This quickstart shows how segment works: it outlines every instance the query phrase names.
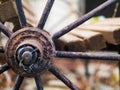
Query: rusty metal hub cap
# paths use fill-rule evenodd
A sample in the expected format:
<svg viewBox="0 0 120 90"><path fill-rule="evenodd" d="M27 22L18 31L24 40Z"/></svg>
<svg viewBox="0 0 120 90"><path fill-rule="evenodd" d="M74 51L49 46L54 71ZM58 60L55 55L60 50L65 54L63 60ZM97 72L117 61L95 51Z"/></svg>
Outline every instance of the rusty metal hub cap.
<svg viewBox="0 0 120 90"><path fill-rule="evenodd" d="M31 77L40 75L40 74L49 69L50 65L51 66L54 55L54 53L55 49L51 38L47 32L42 30L40 30L37 28L24 28L14 33L9 40L7 44L5 52L6 52L6 54L7 62L14 71L15 72L20 75L23 76L29 76Z"/></svg>

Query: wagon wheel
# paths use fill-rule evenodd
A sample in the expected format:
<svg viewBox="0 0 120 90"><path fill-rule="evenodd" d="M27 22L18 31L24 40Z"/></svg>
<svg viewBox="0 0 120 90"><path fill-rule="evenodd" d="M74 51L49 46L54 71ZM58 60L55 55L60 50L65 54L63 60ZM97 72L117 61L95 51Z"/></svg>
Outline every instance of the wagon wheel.
<svg viewBox="0 0 120 90"><path fill-rule="evenodd" d="M0 52L5 53L7 62L1 67L0 68L0 74L2 74L2 73L10 68L17 74L19 75L15 83L13 90L19 90L20 86L21 85L24 78L25 77L31 77L35 79L38 90L43 90L42 82L40 76L43 73L48 70L50 72L56 76L59 79L67 86L71 89L74 90L78 90L80 89L73 84L72 84L70 80L65 77L53 64L53 58L56 57L78 58L88 59L92 59L111 60L120 60L120 56L119 55L113 56L115 55L96 55L95 53L89 54L91 53L75 52L70 52L60 51L56 51L55 48L53 41L53 40L58 38L67 33L81 24L105 8L116 2L118 0L108 0L104 3L85 15L81 18L72 23L53 35L54 36L49 35L44 29L44 26L49 14L54 2L54 0L48 0L48 1L45 8L43 12L43 14L38 25L38 27L27 27L26 19L22 8L21 0L15 0L18 12L18 15L21 26L22 29L18 30L14 33L10 32L1 22L0 25L1 30L9 39L5 47L1 47L0 50Z"/></svg>

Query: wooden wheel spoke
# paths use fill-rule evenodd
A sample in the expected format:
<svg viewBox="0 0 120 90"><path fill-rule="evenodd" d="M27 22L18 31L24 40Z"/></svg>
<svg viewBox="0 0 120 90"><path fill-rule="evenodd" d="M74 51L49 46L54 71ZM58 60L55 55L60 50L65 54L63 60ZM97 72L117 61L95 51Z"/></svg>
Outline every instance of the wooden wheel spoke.
<svg viewBox="0 0 120 90"><path fill-rule="evenodd" d="M72 90L79 90L79 88L72 84L70 80L66 77L56 68L52 66L49 70L52 74L53 74L59 79Z"/></svg>
<svg viewBox="0 0 120 90"><path fill-rule="evenodd" d="M26 19L22 6L22 0L15 0L18 13L18 15L21 27L25 27L27 23Z"/></svg>
<svg viewBox="0 0 120 90"><path fill-rule="evenodd" d="M0 67L0 74L1 74L7 70L9 69L9 68L8 64L4 64L4 65Z"/></svg>
<svg viewBox="0 0 120 90"><path fill-rule="evenodd" d="M56 56L58 57L62 57L66 58L64 57L69 58L75 58L88 59L102 60L109 60L120 61L120 55L115 53L111 53L105 52L107 53L101 52L85 52L87 53L83 52L72 52L60 51L56 51Z"/></svg>
<svg viewBox="0 0 120 90"><path fill-rule="evenodd" d="M107 0L106 2L94 9L88 13L86 14L82 17L75 21L69 25L60 30L58 30L58 32L54 34L52 38L55 39L59 38L60 37L69 32L83 23L87 20L94 16L99 12L106 8L107 7L108 7L112 4L116 2L116 0Z"/></svg>
<svg viewBox="0 0 120 90"><path fill-rule="evenodd" d="M0 21L0 29L9 39L12 34L13 33L9 31L11 30L7 29Z"/></svg>
<svg viewBox="0 0 120 90"><path fill-rule="evenodd" d="M44 10L41 18L39 22L38 27L41 29L43 29L46 21L48 17L50 12L55 0L48 0Z"/></svg>
<svg viewBox="0 0 120 90"><path fill-rule="evenodd" d="M13 90L19 90L20 87L23 81L24 77L20 76L19 76L16 81L14 86Z"/></svg>
<svg viewBox="0 0 120 90"><path fill-rule="evenodd" d="M35 77L35 79L36 85L38 90L43 90L42 81L40 77Z"/></svg>
<svg viewBox="0 0 120 90"><path fill-rule="evenodd" d="M0 53L4 53L4 49L1 45L0 48Z"/></svg>

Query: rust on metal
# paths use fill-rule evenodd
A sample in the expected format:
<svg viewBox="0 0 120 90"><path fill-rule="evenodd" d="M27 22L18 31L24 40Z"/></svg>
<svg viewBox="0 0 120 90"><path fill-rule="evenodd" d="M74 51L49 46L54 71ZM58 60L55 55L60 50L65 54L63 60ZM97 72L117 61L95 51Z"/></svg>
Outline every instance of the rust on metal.
<svg viewBox="0 0 120 90"><path fill-rule="evenodd" d="M18 12L18 16L21 24L21 27L24 29L21 29L14 33L10 32L0 21L0 28L1 30L9 39L6 45L5 50L2 48L0 48L0 52L5 52L7 64L6 64L1 67L0 68L0 74L9 69L10 68L12 68L13 71L19 75L18 79L17 79L14 87L13 90L18 90L20 87L25 76L26 77L34 77L37 85L37 88L41 90L43 89L41 80L39 76L40 75L44 72L48 70L53 74L72 90L81 90L73 84L72 84L70 80L61 73L57 68L52 65L54 56L56 55L58 57L77 58L92 59L112 60L117 59L115 60L120 60L120 56L119 55L115 56L109 55L98 55L89 53L75 52L55 51L55 48L52 39L56 39L62 36L75 28L86 21L87 20L98 13L99 12L117 1L120 1L120 0L108 0L104 3L95 9L90 12L86 14L81 18L77 20L69 25L65 27L58 32L53 35L51 39L50 35L44 30L41 29L43 29L50 12L51 9L55 0L48 0L48 1L43 12L43 14L37 28L31 27L27 27L26 24L27 24L23 9L22 10L22 5L21 0L15 0Z"/></svg>
<svg viewBox="0 0 120 90"><path fill-rule="evenodd" d="M14 71L18 74L22 76L26 76L30 77L37 76L44 72L44 71L48 70L52 63L53 58L55 49L52 40L49 35L46 31L39 30L38 28L34 28L30 27L31 28L26 28L19 30L12 35L7 44L6 47L5 53L6 53L7 62Z"/></svg>

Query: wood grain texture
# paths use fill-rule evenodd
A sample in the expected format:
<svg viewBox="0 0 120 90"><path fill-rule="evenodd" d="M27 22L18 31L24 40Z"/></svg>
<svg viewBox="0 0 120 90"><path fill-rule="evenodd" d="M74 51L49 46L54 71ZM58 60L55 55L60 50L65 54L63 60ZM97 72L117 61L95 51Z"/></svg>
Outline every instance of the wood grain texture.
<svg viewBox="0 0 120 90"><path fill-rule="evenodd" d="M90 50L99 50L105 48L106 46L105 40L101 33L97 32L89 31L87 30L77 29L70 32L70 33L75 36L79 38L81 38L85 40L87 49Z"/></svg>
<svg viewBox="0 0 120 90"><path fill-rule="evenodd" d="M84 39L79 38L71 34L67 34L57 40L55 42L56 47L59 51L60 48L60 50L71 51L86 51L86 47Z"/></svg>
<svg viewBox="0 0 120 90"><path fill-rule="evenodd" d="M120 26L116 26L106 25L96 25L93 24L89 25L82 25L78 28L81 29L92 31L98 32L102 33L104 37L107 42L115 45L120 44Z"/></svg>

